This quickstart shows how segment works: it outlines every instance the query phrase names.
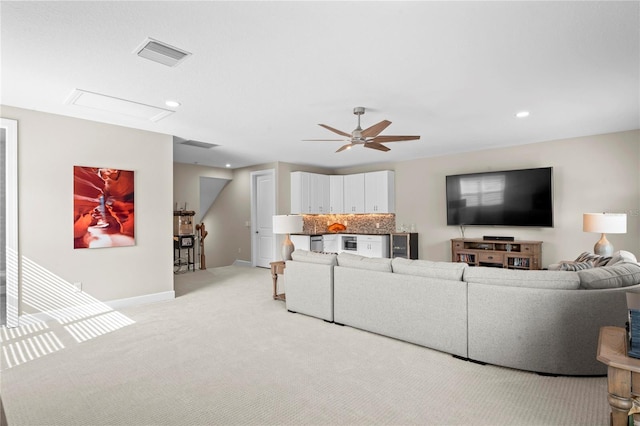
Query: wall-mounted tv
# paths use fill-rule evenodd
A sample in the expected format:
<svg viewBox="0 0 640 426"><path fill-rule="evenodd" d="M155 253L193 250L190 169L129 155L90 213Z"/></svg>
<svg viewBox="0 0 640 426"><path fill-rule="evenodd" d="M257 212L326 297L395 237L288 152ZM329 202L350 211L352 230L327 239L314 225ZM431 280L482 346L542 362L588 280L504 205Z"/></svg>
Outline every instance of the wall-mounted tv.
<svg viewBox="0 0 640 426"><path fill-rule="evenodd" d="M477 173L446 176L447 225L518 226L541 227L553 227L552 182L552 167Z"/></svg>

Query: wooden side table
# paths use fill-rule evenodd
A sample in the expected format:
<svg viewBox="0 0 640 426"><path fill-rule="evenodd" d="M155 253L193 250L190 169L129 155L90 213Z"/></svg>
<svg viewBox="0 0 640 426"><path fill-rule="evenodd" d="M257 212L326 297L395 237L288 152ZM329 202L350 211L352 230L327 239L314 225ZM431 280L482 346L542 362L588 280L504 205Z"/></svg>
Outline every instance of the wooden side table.
<svg viewBox="0 0 640 426"><path fill-rule="evenodd" d="M625 328L608 326L600 328L597 356L597 360L608 366L608 401L611 407L611 426L628 426L629 411L633 405L633 400L640 401L640 359L633 358L627 356L627 336ZM640 425L640 414L633 414L634 424Z"/></svg>
<svg viewBox="0 0 640 426"><path fill-rule="evenodd" d="M273 300L286 300L285 293L277 294L277 285L278 275L284 274L284 270L286 266L285 261L275 261L270 263L273 285Z"/></svg>

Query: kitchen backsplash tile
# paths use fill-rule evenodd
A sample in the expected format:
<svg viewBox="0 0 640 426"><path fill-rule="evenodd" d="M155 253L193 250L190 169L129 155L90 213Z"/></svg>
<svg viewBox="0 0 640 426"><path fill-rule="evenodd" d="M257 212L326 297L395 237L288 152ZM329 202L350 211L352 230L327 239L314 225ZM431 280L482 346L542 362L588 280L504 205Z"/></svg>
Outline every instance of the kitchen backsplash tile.
<svg viewBox="0 0 640 426"><path fill-rule="evenodd" d="M341 215L303 215L304 224L303 227L303 233L307 234L324 233L328 232L328 226L334 223L339 223L346 226L346 230L341 233L387 234L396 232L395 214L343 214Z"/></svg>

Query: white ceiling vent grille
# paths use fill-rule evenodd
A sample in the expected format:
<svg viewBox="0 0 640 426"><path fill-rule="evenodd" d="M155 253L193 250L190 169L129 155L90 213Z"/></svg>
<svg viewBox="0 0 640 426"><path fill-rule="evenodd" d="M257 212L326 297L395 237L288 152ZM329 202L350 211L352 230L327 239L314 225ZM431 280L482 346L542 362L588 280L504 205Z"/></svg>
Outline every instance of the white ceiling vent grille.
<svg viewBox="0 0 640 426"><path fill-rule="evenodd" d="M191 146L206 149L210 149L219 146L219 145L211 143L204 142L192 140L187 140L177 137L174 136L174 142L181 145Z"/></svg>
<svg viewBox="0 0 640 426"><path fill-rule="evenodd" d="M75 89L67 99L66 104L99 110L111 113L122 114L144 120L148 120L156 122L174 113L174 111L110 96L78 89Z"/></svg>
<svg viewBox="0 0 640 426"><path fill-rule="evenodd" d="M134 52L139 56L167 66L173 67L184 61L191 53L150 38L147 38Z"/></svg>

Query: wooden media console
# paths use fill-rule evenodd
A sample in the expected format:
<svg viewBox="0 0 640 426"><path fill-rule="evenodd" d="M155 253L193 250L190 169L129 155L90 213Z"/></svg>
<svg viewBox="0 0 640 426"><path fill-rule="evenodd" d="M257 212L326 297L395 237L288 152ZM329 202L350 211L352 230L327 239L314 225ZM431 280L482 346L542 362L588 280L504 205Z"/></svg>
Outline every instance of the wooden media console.
<svg viewBox="0 0 640 426"><path fill-rule="evenodd" d="M463 262L473 266L486 266L507 268L512 269L535 270L541 269L541 251L542 241L500 241L477 239L468 239L459 238L451 240L452 248L452 262Z"/></svg>

